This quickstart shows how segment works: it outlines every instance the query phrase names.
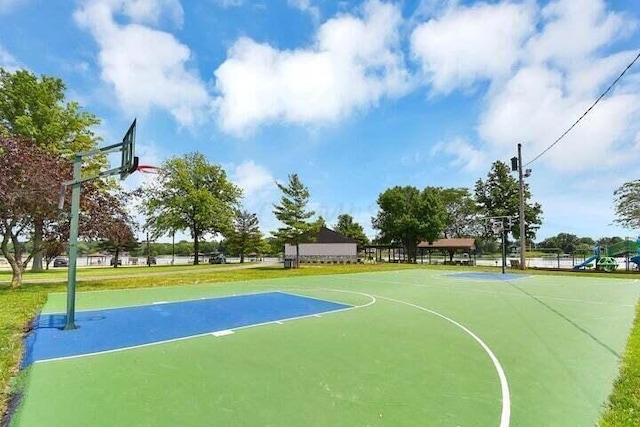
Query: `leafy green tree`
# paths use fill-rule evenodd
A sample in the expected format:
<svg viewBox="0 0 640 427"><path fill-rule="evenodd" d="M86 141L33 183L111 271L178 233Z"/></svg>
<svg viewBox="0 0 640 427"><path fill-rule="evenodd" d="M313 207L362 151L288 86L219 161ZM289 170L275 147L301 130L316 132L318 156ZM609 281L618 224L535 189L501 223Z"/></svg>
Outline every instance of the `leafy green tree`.
<svg viewBox="0 0 640 427"><path fill-rule="evenodd" d="M519 239L519 186L517 180L510 175L510 170L506 163L497 160L492 166L486 180L479 179L475 185L475 198L480 214L486 217L505 216L511 216L513 219L511 231L515 239ZM527 240L534 240L541 223L542 209L541 204L529 202L532 196L528 184L524 183L525 211L525 232Z"/></svg>
<svg viewBox="0 0 640 427"><path fill-rule="evenodd" d="M400 243L404 248L409 262L415 262L418 243L423 240L431 243L439 237L443 230L446 213L437 188L428 187L421 191L415 187L409 186L402 187L397 186L387 190L379 195L377 202L379 206L379 212L372 222L374 227L380 231L379 240L385 243Z"/></svg>
<svg viewBox="0 0 640 427"><path fill-rule="evenodd" d="M600 238L595 242L599 245L603 247L609 247L615 244L622 242L624 239L618 236L613 236L615 237L604 237Z"/></svg>
<svg viewBox="0 0 640 427"><path fill-rule="evenodd" d="M482 221L479 217L479 210L469 190L465 188L437 188L446 212L445 223L443 233L443 238L458 238L478 236L482 233Z"/></svg>
<svg viewBox="0 0 640 427"><path fill-rule="evenodd" d="M625 183L614 191L614 206L616 218L614 221L626 228L631 229L640 229L640 180L633 180Z"/></svg>
<svg viewBox="0 0 640 427"><path fill-rule="evenodd" d="M42 76L38 77L29 71L21 70L10 72L0 68L0 135L7 137L17 137L34 141L36 145L58 155L86 151L96 146L98 139L91 129L100 123L99 119L91 113L82 110L77 102L65 102L65 83L57 77ZM34 246L39 248L33 255L32 270L42 271L42 242L44 231L44 220L34 212L33 234ZM97 156L89 167L95 169L106 162L106 157Z"/></svg>
<svg viewBox="0 0 640 427"><path fill-rule="evenodd" d="M265 247L266 248L264 253L273 256L278 256L282 253L282 249L284 244L282 240L276 237L271 236L264 239L263 238Z"/></svg>
<svg viewBox="0 0 640 427"><path fill-rule="evenodd" d="M310 222L309 220L316 212L307 210L307 206L310 196L308 189L301 182L297 174L292 174L288 176L288 184L275 183L283 194L279 204L274 204L274 214L277 219L285 225L277 230L274 234L280 241L292 244L296 246L296 266L298 265L299 257L299 244L311 240L311 234L316 230L318 226L317 222Z"/></svg>
<svg viewBox="0 0 640 427"><path fill-rule="evenodd" d="M338 216L338 218L334 230L344 236L352 238L358 242L358 246L359 250L365 246L369 244L369 240L365 234L362 225L354 221L354 219L351 215L347 214L342 214Z"/></svg>
<svg viewBox="0 0 640 427"><path fill-rule="evenodd" d="M155 182L148 184L138 193L142 198L142 209L147 221L147 229L155 236L160 236L174 231L189 230L194 241L193 248L195 253L194 264L199 264L200 242L206 235L227 234L232 228L232 222L242 194L241 190L227 179L226 173L220 166L209 163L202 153L191 153L183 156L170 158L163 163Z"/></svg>
<svg viewBox="0 0 640 427"><path fill-rule="evenodd" d="M240 256L240 263L244 263L245 254L253 251L257 252L260 248L262 237L259 227L259 222L256 214L244 210L238 211L234 220L233 227L230 233L228 233L226 242L229 249Z"/></svg>

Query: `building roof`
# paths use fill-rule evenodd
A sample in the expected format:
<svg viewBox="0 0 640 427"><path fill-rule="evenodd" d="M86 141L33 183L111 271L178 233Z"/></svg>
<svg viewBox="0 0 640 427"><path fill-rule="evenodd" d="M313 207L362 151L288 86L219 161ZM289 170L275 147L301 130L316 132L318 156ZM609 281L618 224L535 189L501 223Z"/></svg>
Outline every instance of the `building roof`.
<svg viewBox="0 0 640 427"><path fill-rule="evenodd" d="M475 249L475 239L471 238L455 238L451 239L441 239L434 241L431 245L427 242L421 242L417 247L420 248L446 250L464 249L471 250Z"/></svg>
<svg viewBox="0 0 640 427"><path fill-rule="evenodd" d="M315 238L315 243L358 243L355 239L343 235L326 227L322 226Z"/></svg>

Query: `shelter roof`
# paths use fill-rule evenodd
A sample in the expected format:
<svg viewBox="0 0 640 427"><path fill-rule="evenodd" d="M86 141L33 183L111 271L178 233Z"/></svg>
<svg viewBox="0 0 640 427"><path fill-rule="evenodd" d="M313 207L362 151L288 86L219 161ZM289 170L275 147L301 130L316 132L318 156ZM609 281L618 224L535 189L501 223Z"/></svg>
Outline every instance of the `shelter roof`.
<svg viewBox="0 0 640 427"><path fill-rule="evenodd" d="M358 243L355 239L343 235L326 227L322 226L316 236L316 243Z"/></svg>
<svg viewBox="0 0 640 427"><path fill-rule="evenodd" d="M475 239L471 238L453 238L451 239L441 239L434 241L431 245L427 242L421 242L418 246L418 248L435 249L443 250L466 249L471 250L475 249Z"/></svg>

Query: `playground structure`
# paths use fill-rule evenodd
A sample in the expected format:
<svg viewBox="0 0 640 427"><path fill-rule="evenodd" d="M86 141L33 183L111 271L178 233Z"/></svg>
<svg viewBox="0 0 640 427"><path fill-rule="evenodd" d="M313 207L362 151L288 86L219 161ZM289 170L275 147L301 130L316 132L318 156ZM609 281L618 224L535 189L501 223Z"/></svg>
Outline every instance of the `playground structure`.
<svg viewBox="0 0 640 427"><path fill-rule="evenodd" d="M627 256L629 261L634 263L640 267L640 237L635 241L627 240L614 244L607 248L602 249L600 245L595 246L594 250L594 254L583 262L573 267L575 270L592 268L595 263L595 269L608 272L616 271L618 264L615 257Z"/></svg>

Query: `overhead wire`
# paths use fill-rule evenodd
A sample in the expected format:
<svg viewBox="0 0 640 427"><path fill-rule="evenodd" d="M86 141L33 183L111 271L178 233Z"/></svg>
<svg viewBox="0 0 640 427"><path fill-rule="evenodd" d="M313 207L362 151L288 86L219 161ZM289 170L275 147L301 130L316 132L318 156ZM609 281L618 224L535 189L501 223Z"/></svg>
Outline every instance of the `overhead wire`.
<svg viewBox="0 0 640 427"><path fill-rule="evenodd" d="M550 145L535 157L524 165L527 166L531 164L541 157L558 143L591 111L598 103L601 99L605 97L608 93L618 82L624 75L635 63L640 57L640 53L638 53L634 59L627 66L622 72L607 88L586 111L559 137Z"/></svg>

